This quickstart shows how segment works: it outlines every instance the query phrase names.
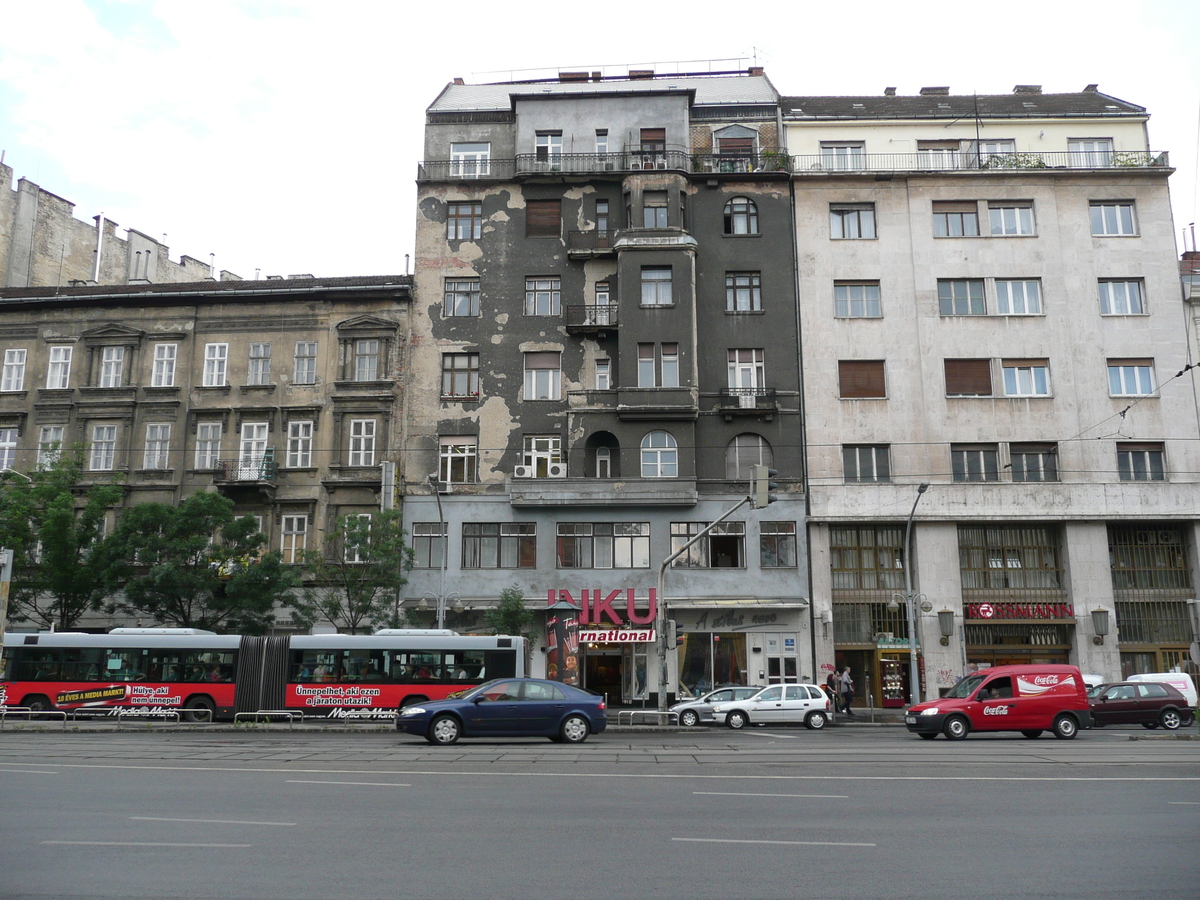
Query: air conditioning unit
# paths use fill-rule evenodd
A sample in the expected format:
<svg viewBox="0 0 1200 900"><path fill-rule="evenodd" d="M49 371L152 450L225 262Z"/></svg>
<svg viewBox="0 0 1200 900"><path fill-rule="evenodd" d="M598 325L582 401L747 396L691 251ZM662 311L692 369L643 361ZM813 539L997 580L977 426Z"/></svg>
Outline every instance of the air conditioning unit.
<svg viewBox="0 0 1200 900"><path fill-rule="evenodd" d="M550 463L548 466L548 477L553 478L567 478L567 465L564 463Z"/></svg>
<svg viewBox="0 0 1200 900"><path fill-rule="evenodd" d="M533 466L519 465L515 467L513 475L514 478L533 478L535 473Z"/></svg>

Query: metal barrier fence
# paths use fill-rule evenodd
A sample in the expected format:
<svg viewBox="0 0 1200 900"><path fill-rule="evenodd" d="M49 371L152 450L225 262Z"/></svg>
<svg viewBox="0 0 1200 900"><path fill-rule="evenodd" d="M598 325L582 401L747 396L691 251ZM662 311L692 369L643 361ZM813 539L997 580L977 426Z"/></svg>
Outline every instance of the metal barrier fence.
<svg viewBox="0 0 1200 900"><path fill-rule="evenodd" d="M618 710L618 725L633 725L638 724L638 718L643 717L656 720L642 724L669 725L679 725L679 718L678 713L673 711L645 710Z"/></svg>
<svg viewBox="0 0 1200 900"><path fill-rule="evenodd" d="M14 707L4 706L0 708L0 729L2 729L5 721L9 715L22 716L29 718L46 716L51 717L62 717L63 729L66 730L67 718L67 713L60 710L36 710L26 707Z"/></svg>

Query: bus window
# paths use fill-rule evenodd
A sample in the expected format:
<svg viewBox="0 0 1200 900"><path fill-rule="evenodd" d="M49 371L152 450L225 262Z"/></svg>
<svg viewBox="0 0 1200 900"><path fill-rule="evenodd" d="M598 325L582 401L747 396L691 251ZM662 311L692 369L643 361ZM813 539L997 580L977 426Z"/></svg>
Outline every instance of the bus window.
<svg viewBox="0 0 1200 900"><path fill-rule="evenodd" d="M486 678L512 677L516 675L516 655L511 651L485 651Z"/></svg>
<svg viewBox="0 0 1200 900"><path fill-rule="evenodd" d="M153 648L149 651L148 666L146 674L147 680L165 682L175 682L184 680L182 660L182 653L177 650L157 648Z"/></svg>
<svg viewBox="0 0 1200 900"><path fill-rule="evenodd" d="M61 664L61 650L40 650L34 654L27 651L17 668L17 675L16 680L59 680Z"/></svg>
<svg viewBox="0 0 1200 900"><path fill-rule="evenodd" d="M366 682L383 682L389 680L388 666L388 656L385 651L377 650L357 649L346 651L347 658L344 662L344 680L361 683Z"/></svg>
<svg viewBox="0 0 1200 900"><path fill-rule="evenodd" d="M227 683L233 681L235 657L235 651L184 651L182 664L186 681L191 682Z"/></svg>
<svg viewBox="0 0 1200 900"><path fill-rule="evenodd" d="M103 673L101 677L111 680L126 681L144 680L145 676L144 666L144 657L149 654L147 650L127 649L111 649L106 651L102 669Z"/></svg>
<svg viewBox="0 0 1200 900"><path fill-rule="evenodd" d="M102 677L105 652L97 648L68 648L63 651L64 660L62 673L64 680L97 681Z"/></svg>
<svg viewBox="0 0 1200 900"><path fill-rule="evenodd" d="M443 680L443 653L436 651L413 651L406 653L402 652L394 654L393 674L399 683L424 683Z"/></svg>
<svg viewBox="0 0 1200 900"><path fill-rule="evenodd" d="M484 677L485 665L485 655L483 651L475 650L466 650L462 651L453 651L447 654L447 664L450 680L462 683L481 683Z"/></svg>

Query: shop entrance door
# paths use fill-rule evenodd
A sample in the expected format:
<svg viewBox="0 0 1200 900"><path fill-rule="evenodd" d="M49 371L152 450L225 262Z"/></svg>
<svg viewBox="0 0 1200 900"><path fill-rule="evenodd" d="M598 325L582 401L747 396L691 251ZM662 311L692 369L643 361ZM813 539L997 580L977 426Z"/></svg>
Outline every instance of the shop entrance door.
<svg viewBox="0 0 1200 900"><path fill-rule="evenodd" d="M765 634L765 639L767 684L799 683L798 664L796 653L795 634Z"/></svg>
<svg viewBox="0 0 1200 900"><path fill-rule="evenodd" d="M621 698L624 703L633 703L644 702L647 698L647 673L648 645L626 645L622 652L623 684Z"/></svg>
<svg viewBox="0 0 1200 900"><path fill-rule="evenodd" d="M606 704L611 704L622 696L622 664L621 650L616 647L610 649L588 649L584 664L584 681L582 686L591 691L605 696Z"/></svg>

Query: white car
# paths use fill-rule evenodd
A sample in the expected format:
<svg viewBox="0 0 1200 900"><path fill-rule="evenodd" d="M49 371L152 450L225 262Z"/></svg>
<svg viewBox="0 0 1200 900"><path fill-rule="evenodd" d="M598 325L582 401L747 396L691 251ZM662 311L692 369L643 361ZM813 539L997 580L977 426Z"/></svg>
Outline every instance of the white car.
<svg viewBox="0 0 1200 900"><path fill-rule="evenodd" d="M749 698L760 690L756 687L731 686L717 689L698 698L678 703L670 707L671 711L678 713L680 726L693 727L703 723L711 725L714 721L712 709L714 704Z"/></svg>
<svg viewBox="0 0 1200 900"><path fill-rule="evenodd" d="M809 684L770 685L744 700L716 704L713 708L714 720L723 721L732 729L741 729L750 724L802 724L813 730L823 729L828 722L830 703L827 695L817 686Z"/></svg>

